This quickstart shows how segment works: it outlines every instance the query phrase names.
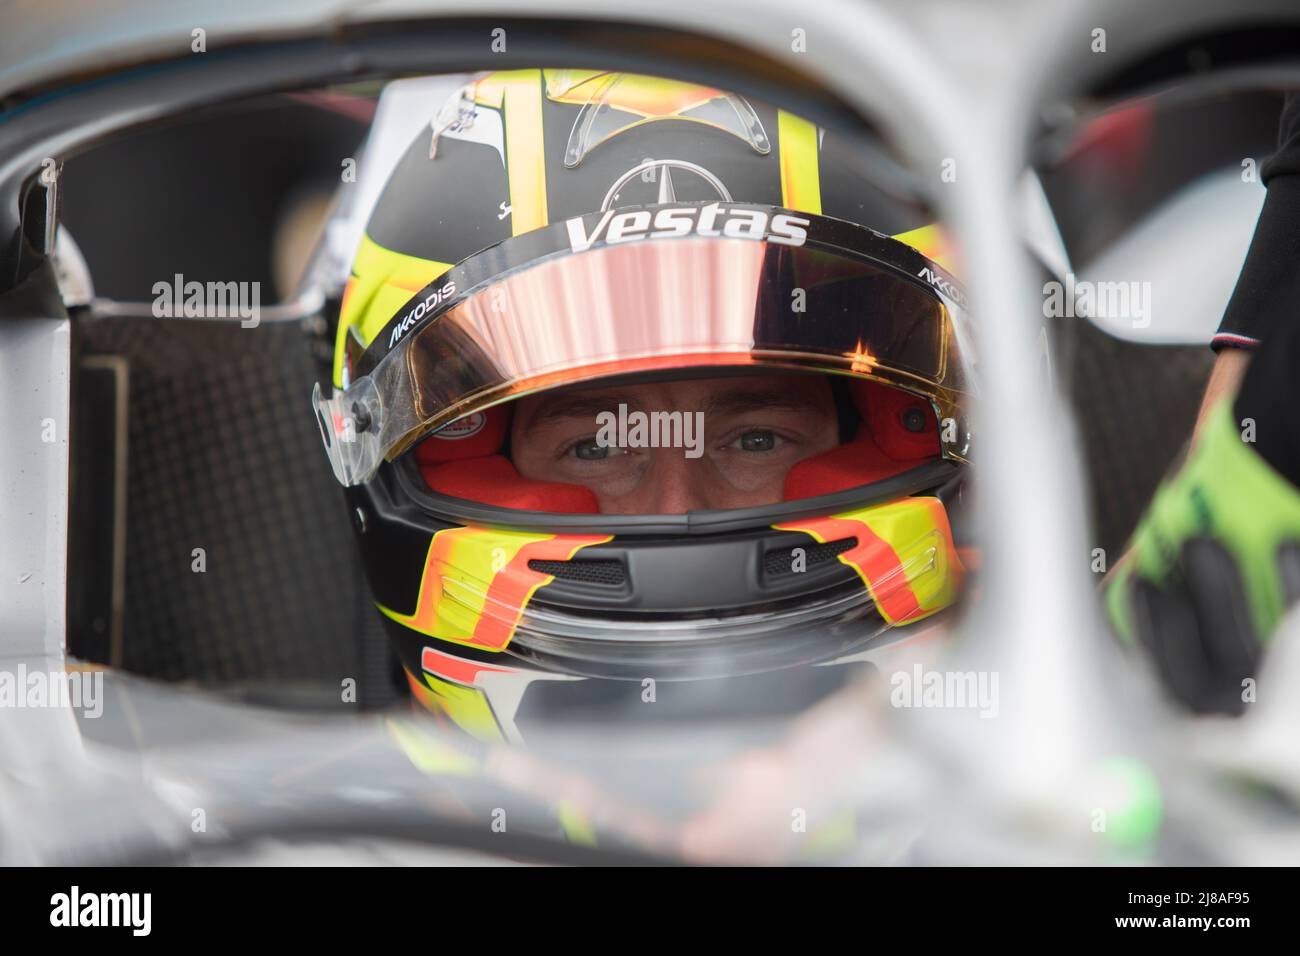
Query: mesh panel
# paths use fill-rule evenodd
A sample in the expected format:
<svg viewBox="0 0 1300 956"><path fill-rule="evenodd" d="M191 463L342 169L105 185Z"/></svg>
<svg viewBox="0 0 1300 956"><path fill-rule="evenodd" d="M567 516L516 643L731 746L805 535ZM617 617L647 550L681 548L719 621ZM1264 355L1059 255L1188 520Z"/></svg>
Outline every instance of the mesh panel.
<svg viewBox="0 0 1300 956"><path fill-rule="evenodd" d="M382 703L392 697L388 645L372 605L342 495L326 464L308 398L316 370L299 326L263 324L251 330L223 323L109 319L77 326L81 354L123 354L130 366L123 662L126 670L164 679L247 686L262 681L273 696L283 696L295 684L304 696L339 703L341 680L355 678L362 702ZM70 644L75 648L79 621L69 620ZM94 473L76 476L82 481L96 481ZM203 572L194 570L202 548Z"/></svg>
<svg viewBox="0 0 1300 956"><path fill-rule="evenodd" d="M622 562L615 560L574 560L570 561L533 559L528 562L530 570L552 575L557 579L571 582L612 586L619 586L625 583L627 575Z"/></svg>
<svg viewBox="0 0 1300 956"><path fill-rule="evenodd" d="M74 346L83 354L121 355L129 368L123 664L129 670L161 679L197 681L280 705L342 706L341 680L355 678L360 702L381 704L393 697L389 646L369 595L340 491L331 476L309 408L316 367L297 324L241 329L237 323L108 319L74 323ZM191 279L261 281L264 306L273 299L272 249L277 226L302 198L331 193L338 186L337 157L351 155L365 132L364 120L277 95L193 112L177 121L114 139L70 159L61 180L61 218L83 249L99 295L149 302L156 282L180 273ZM86 547L97 534L94 522L70 527L70 578L104 575L104 561ZM96 616L70 607L68 646L93 650ZM73 494L101 488L108 478L92 454L82 454ZM72 422L74 446L104 425L93 417ZM193 571L195 548L204 548L205 571Z"/></svg>
<svg viewBox="0 0 1300 956"><path fill-rule="evenodd" d="M831 542L797 546L805 552L805 566L809 568L835 559L840 554L856 546L858 538L852 537ZM767 576L777 576L793 573L794 555L794 548L773 550L767 553L764 559L764 571Z"/></svg>
<svg viewBox="0 0 1300 956"><path fill-rule="evenodd" d="M1163 476L1188 439L1215 356L1206 346L1166 346L1132 343L1113 338L1082 318L1061 322L1058 331L1058 367L1072 402L1085 452L1091 499L1094 547L1102 547L1112 560L1119 555Z"/></svg>

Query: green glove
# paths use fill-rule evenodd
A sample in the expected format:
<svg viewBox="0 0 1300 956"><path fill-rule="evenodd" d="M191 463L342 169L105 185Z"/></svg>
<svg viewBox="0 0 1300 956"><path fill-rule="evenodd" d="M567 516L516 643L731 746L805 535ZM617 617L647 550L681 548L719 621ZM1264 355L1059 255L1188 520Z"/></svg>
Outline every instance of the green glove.
<svg viewBox="0 0 1300 956"><path fill-rule="evenodd" d="M1241 437L1233 417L1231 399L1214 407L1185 463L1163 483L1130 542L1128 552L1108 582L1105 597L1111 622L1124 640L1141 645L1151 656L1173 695L1195 710L1236 713L1243 709L1245 680L1254 676L1261 653L1287 607L1300 597L1300 490L1275 471Z"/></svg>

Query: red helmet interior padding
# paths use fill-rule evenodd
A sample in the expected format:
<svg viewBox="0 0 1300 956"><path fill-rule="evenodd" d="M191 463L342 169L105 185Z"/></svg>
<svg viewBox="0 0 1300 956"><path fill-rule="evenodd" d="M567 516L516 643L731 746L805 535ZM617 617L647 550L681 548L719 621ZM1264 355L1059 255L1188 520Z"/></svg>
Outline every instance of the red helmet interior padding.
<svg viewBox="0 0 1300 956"><path fill-rule="evenodd" d="M940 456L938 427L932 407L924 398L873 381L856 381L851 388L854 403L862 418L854 440L796 464L785 478L783 500L793 500L837 492L875 482L910 469L924 459ZM599 513L598 501L591 489L575 484L525 480L500 450L504 447L512 410L506 405L469 417L426 439L413 452L427 485L436 492L506 508L567 513ZM921 412L922 430L912 432L905 423L905 415L914 410Z"/></svg>
<svg viewBox="0 0 1300 956"><path fill-rule="evenodd" d="M417 446L414 453L417 461L423 466L458 460L483 457L497 453L503 447L510 423L510 409L503 405L458 420L429 436Z"/></svg>
<svg viewBox="0 0 1300 956"><path fill-rule="evenodd" d="M414 454L424 479L432 490L451 496L519 510L534 510L565 513L598 513L597 499L588 488L574 484L533 481L522 478L509 460L499 453L508 434L512 410L506 405L467 417L428 437L416 447Z"/></svg>
<svg viewBox="0 0 1300 956"><path fill-rule="evenodd" d="M851 387L854 403L880 450L890 458L910 465L921 459L937 457L941 454L938 426L932 406L922 397L876 382L862 380L853 382ZM905 416L914 411L921 412L922 428L916 432L907 427Z"/></svg>
<svg viewBox="0 0 1300 956"><path fill-rule="evenodd" d="M862 418L853 441L802 461L791 468L784 485L783 499L788 501L842 491L881 480L906 471L923 460L940 455L938 428L932 408L925 399L876 382L858 380L850 386L854 404ZM920 431L912 432L905 423L905 415L914 410L922 414Z"/></svg>
<svg viewBox="0 0 1300 956"><path fill-rule="evenodd" d="M590 489L576 484L547 482L523 479L506 456L497 454L475 459L464 459L433 465L421 464L422 473L430 488L443 494L512 509L567 513L599 513L597 498Z"/></svg>

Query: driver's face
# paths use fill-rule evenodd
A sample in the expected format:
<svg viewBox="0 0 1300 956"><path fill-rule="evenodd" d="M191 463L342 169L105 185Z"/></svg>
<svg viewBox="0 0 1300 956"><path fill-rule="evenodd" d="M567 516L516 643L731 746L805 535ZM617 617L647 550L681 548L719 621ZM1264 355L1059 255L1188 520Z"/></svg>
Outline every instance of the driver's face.
<svg viewBox="0 0 1300 956"><path fill-rule="evenodd" d="M514 464L524 479L581 484L593 491L604 514L678 514L693 510L758 506L781 502L786 475L795 463L839 445L839 423L830 385L824 376L768 374L612 387L599 386L531 396L518 401L512 427L511 447ZM610 447L608 430L621 405L627 406L624 421L635 424L633 413L678 413L684 440L675 447ZM636 444L636 433L630 426L618 440L630 436Z"/></svg>

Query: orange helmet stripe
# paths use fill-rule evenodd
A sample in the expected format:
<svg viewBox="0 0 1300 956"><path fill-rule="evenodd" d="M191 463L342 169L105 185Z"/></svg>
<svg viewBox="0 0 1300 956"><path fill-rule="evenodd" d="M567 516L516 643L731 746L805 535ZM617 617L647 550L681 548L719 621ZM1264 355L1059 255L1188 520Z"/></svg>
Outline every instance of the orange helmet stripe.
<svg viewBox="0 0 1300 956"><path fill-rule="evenodd" d="M474 685L479 674L484 672L501 673L510 669L481 663L440 652L430 646L422 649L421 665L423 670L468 686Z"/></svg>
<svg viewBox="0 0 1300 956"><path fill-rule="evenodd" d="M900 623L916 616L920 610L916 597L908 585L905 571L893 548L860 519L829 517L805 520L777 526L781 530L804 531L820 543L856 538L858 544L838 556L840 561L857 571L885 619L891 624Z"/></svg>
<svg viewBox="0 0 1300 956"><path fill-rule="evenodd" d="M861 578L882 616L891 626L914 622L947 607L954 602L964 573L952 541L951 530L943 504L934 497L911 497L837 516L804 520L775 525L777 529L806 532L821 544L856 537L857 545L839 555L840 562L853 568Z"/></svg>
<svg viewBox="0 0 1300 956"><path fill-rule="evenodd" d="M582 547L609 541L611 536L531 534L472 527L455 527L437 531L430 542L414 612L404 614L379 605L379 609L390 618L415 631L438 640L497 652L506 648L533 593L554 578L527 567L531 559L568 560Z"/></svg>
<svg viewBox="0 0 1300 956"><path fill-rule="evenodd" d="M481 615L475 628L473 638L475 643L489 649L503 649L510 641L528 603L537 589L553 580L554 576L532 570L528 564L534 560L569 560L578 550L591 544L608 542L613 536L558 535L524 544L504 568L494 575L486 596L485 611L490 611ZM489 613L495 607L510 614L508 618L496 613Z"/></svg>

